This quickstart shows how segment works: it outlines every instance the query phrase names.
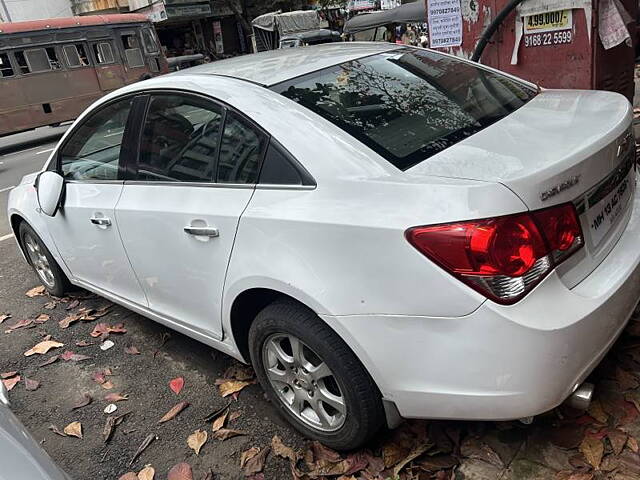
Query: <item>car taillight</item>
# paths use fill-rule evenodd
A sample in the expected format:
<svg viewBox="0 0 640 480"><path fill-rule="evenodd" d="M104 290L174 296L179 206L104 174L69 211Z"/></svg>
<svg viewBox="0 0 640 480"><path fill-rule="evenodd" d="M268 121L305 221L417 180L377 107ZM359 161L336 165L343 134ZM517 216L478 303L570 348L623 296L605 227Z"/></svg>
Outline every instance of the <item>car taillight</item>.
<svg viewBox="0 0 640 480"><path fill-rule="evenodd" d="M486 219L429 226L412 227L406 231L406 238L415 248L447 271L492 300L502 304L512 304L522 298L555 267L582 247L584 243L581 229L575 208L571 203L537 211Z"/></svg>

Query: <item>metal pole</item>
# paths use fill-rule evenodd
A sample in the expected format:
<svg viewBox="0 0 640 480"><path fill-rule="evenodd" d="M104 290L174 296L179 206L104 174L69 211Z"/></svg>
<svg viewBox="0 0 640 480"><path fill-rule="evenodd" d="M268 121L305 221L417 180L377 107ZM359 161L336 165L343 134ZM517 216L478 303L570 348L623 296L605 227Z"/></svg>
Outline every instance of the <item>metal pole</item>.
<svg viewBox="0 0 640 480"><path fill-rule="evenodd" d="M6 15L6 21L8 22L12 22L11 16L5 2L5 0L0 0L0 4L1 4Z"/></svg>

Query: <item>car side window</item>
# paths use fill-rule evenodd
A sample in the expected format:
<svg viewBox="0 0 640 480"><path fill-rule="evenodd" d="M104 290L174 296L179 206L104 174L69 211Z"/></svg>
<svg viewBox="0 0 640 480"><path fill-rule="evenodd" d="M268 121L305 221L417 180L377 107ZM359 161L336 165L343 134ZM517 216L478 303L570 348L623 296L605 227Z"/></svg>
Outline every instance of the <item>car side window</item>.
<svg viewBox="0 0 640 480"><path fill-rule="evenodd" d="M213 180L215 161L218 149L223 109L217 105L202 99L181 95L167 95L152 96L144 126L139 156L137 180L152 181L210 182Z"/></svg>
<svg viewBox="0 0 640 480"><path fill-rule="evenodd" d="M268 137L235 112L229 111L226 118L220 151L216 180L221 183L252 184L257 182L261 164L267 143Z"/></svg>
<svg viewBox="0 0 640 480"><path fill-rule="evenodd" d="M92 115L74 131L66 141L60 152L60 160L61 170L64 178L71 180L118 180L120 155L125 129L134 98L128 98L107 105Z"/></svg>

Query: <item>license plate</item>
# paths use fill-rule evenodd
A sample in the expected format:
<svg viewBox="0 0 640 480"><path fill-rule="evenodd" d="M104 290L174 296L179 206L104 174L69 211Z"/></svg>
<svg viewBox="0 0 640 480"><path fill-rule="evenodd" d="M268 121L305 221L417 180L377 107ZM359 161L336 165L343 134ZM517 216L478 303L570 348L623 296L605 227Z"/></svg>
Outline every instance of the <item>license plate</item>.
<svg viewBox="0 0 640 480"><path fill-rule="evenodd" d="M587 217L592 241L594 246L598 246L606 236L609 231L624 211L631 196L633 176L634 173L633 168L630 173L604 198L587 210Z"/></svg>
<svg viewBox="0 0 640 480"><path fill-rule="evenodd" d="M524 34L540 33L560 30L571 29L572 27L572 10L561 10L526 16L524 19Z"/></svg>

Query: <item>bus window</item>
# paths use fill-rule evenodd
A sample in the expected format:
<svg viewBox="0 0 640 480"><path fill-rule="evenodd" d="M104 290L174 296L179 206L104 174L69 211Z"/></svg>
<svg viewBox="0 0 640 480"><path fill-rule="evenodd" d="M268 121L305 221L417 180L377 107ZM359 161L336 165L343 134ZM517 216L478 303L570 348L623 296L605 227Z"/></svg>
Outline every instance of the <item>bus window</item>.
<svg viewBox="0 0 640 480"><path fill-rule="evenodd" d="M139 45L139 41L135 34L122 34L122 40L124 47L124 51L127 63L128 66L133 68L136 67L141 67L145 65L143 56Z"/></svg>
<svg viewBox="0 0 640 480"><path fill-rule="evenodd" d="M15 52L22 74L43 72L53 70L58 70L62 68L56 53L55 48L52 47L48 48L38 48Z"/></svg>
<svg viewBox="0 0 640 480"><path fill-rule="evenodd" d="M145 49L147 53L151 54L158 53L158 48L155 36L152 30L148 28L144 28L142 31L142 37Z"/></svg>
<svg viewBox="0 0 640 480"><path fill-rule="evenodd" d="M98 64L109 64L114 63L114 57L112 48L109 43L104 42L102 43L97 43L92 45L95 58Z"/></svg>
<svg viewBox="0 0 640 480"><path fill-rule="evenodd" d="M90 62L83 44L72 44L63 46L63 50L69 67L74 68L89 66Z"/></svg>
<svg viewBox="0 0 640 480"><path fill-rule="evenodd" d="M14 71L10 63L8 54L4 53L0 53L0 77L9 77L14 76Z"/></svg>

